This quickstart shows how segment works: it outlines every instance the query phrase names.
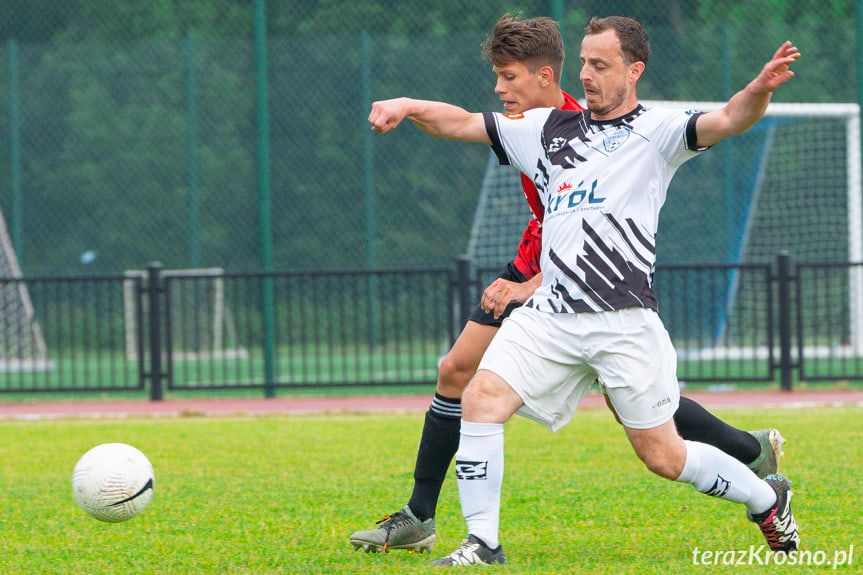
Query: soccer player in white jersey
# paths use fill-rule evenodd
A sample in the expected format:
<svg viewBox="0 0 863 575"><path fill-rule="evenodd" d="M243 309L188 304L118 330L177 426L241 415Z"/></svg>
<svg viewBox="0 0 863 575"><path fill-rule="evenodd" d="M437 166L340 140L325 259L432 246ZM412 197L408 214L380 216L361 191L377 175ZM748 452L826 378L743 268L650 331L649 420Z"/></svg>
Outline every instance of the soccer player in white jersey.
<svg viewBox="0 0 863 575"><path fill-rule="evenodd" d="M503 323L463 396L461 433L455 471L469 536L458 549L433 563L439 565L503 563L507 560L498 539L500 500L503 472L503 425L516 412L540 422L553 431L567 424L595 379L608 397L637 455L654 474L690 485L702 493L744 504L749 519L757 523L773 551L795 551L800 540L790 506L790 481L778 474L760 480L743 464L713 446L680 438L671 419L679 403L675 350L658 316L652 285L658 217L671 177L681 164L725 138L747 131L763 115L774 90L794 76L789 67L801 54L786 41L756 77L721 109L706 114L644 108L638 103L637 86L649 58L649 39L639 23L624 16L590 20L581 46L582 80L588 112L535 109L518 115L473 114L450 104L402 98L374 103L369 118L373 130L386 134L407 117L432 136L491 144L501 161L515 166L533 178L546 208L541 259L542 284L529 300Z"/></svg>
<svg viewBox="0 0 863 575"><path fill-rule="evenodd" d="M431 551L437 541L435 517L442 486L458 447L461 415L461 396L475 372L485 351L502 322L518 306L530 297L542 276L539 267L542 227L546 212L532 179L521 173L521 184L533 216L518 245L515 259L507 265L495 281L484 290L481 303L470 316L457 340L441 362L434 397L425 417L414 466L413 488L407 503L398 511L386 514L373 529L353 531L349 539L354 548L372 552L387 552L391 550ZM561 89L560 78L565 56L564 45L557 22L545 17L521 20L506 13L498 21L483 45L483 58L490 63L497 79L495 87L506 113L517 114L535 108L555 107L564 110L585 110L574 98ZM687 397L682 396L673 420L682 438L711 444L746 464L761 477L775 473L782 453L783 438L777 429L764 429L748 432L730 426Z"/></svg>

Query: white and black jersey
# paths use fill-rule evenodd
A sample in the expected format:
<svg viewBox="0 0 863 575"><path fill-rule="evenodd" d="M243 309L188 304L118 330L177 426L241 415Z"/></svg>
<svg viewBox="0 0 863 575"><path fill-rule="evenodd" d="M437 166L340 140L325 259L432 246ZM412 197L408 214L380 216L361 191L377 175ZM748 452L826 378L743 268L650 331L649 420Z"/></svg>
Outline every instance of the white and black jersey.
<svg viewBox="0 0 863 575"><path fill-rule="evenodd" d="M651 285L655 262L655 240L659 215L671 179L679 165L697 154L695 124L698 113L657 109L648 110L639 105L633 112L615 120L597 121L591 119L589 111L565 111L552 108L531 110L519 115L484 113L486 128L500 164L513 165L533 179L544 205L543 245L540 263L544 283L524 305L548 312L593 312L638 307L657 309L657 301Z"/></svg>

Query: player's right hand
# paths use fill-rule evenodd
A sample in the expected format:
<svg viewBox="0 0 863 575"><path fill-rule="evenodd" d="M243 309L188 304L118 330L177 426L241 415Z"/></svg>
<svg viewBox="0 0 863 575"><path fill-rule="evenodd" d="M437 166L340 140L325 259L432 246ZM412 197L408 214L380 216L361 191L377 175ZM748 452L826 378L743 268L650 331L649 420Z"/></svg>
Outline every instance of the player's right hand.
<svg viewBox="0 0 863 575"><path fill-rule="evenodd" d="M373 102L368 121L372 124L371 129L382 134L398 126L407 115L407 104L406 99L402 98Z"/></svg>

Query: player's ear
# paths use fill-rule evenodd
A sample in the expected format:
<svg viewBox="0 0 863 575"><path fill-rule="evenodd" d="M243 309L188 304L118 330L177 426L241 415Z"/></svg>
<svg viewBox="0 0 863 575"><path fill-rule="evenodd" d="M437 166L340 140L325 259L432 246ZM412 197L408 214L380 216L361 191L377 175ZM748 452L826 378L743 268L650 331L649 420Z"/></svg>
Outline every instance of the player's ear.
<svg viewBox="0 0 863 575"><path fill-rule="evenodd" d="M630 79L633 83L637 83L640 79L645 69L645 64L641 61L637 61L630 65L629 70Z"/></svg>
<svg viewBox="0 0 863 575"><path fill-rule="evenodd" d="M545 87L555 83L554 70L549 66L545 65L540 67L539 74L540 81L542 86Z"/></svg>

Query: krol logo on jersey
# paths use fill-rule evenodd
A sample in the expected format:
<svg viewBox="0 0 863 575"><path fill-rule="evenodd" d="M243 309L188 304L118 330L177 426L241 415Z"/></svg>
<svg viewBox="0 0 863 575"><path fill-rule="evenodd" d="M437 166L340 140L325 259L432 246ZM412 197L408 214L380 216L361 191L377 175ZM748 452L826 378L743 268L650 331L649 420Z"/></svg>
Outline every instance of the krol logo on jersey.
<svg viewBox="0 0 863 575"><path fill-rule="evenodd" d="M516 114L504 114L505 117L512 120L517 120L525 118L523 113L518 113Z"/></svg>
<svg viewBox="0 0 863 575"><path fill-rule="evenodd" d="M624 126L619 126L614 130L603 134L603 147L606 152L610 153L614 151L624 144L629 138L631 133L630 129Z"/></svg>
<svg viewBox="0 0 863 575"><path fill-rule="evenodd" d="M597 193L598 180L594 180L592 183L586 186L584 181L579 182L577 187L567 181L561 184L557 190L555 195L550 198L546 211L546 215L552 215L562 209L573 209L581 207L581 209L595 209L607 199L604 197L600 197Z"/></svg>

